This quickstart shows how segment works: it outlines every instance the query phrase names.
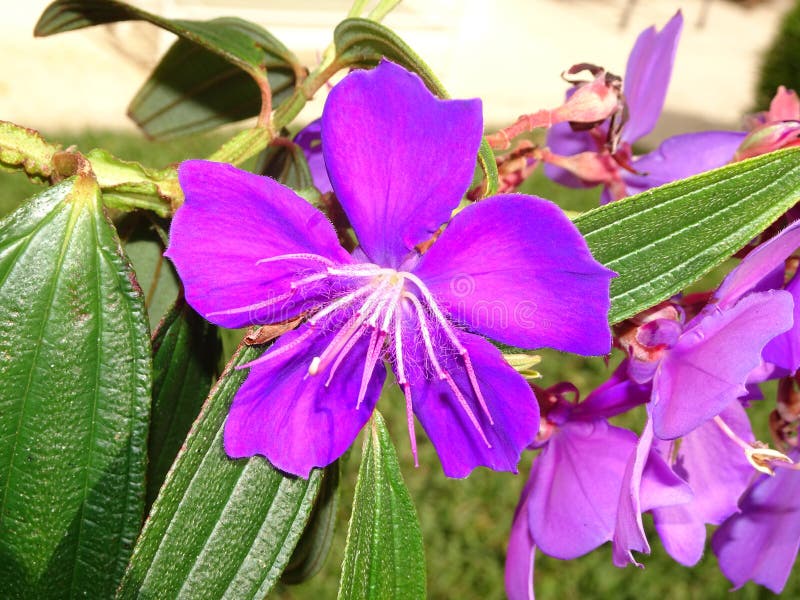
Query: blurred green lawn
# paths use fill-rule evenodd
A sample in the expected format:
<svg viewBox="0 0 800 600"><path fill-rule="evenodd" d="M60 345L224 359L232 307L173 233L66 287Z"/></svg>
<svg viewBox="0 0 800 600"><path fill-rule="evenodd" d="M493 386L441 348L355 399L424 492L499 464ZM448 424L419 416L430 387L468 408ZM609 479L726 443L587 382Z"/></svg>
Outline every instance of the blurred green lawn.
<svg viewBox="0 0 800 600"><path fill-rule="evenodd" d="M449 480L443 475L432 446L418 427L420 468L414 468L405 429L404 402L399 394L390 394L379 403L399 452L401 466L420 518L426 549L429 597L439 599L503 599L503 568L506 538L516 502L531 464L531 452L523 458L519 476L479 469L465 480ZM650 526L653 555L640 557L646 569L614 569L608 545L578 560L560 561L538 555L536 563L536 590L539 598L566 600L583 598L652 599L766 598L774 595L752 583L731 595L729 582L719 573L714 556L708 553L697 568L686 569L669 560ZM46 135L46 139L87 151L95 147L104 147L120 158L139 161L148 166L162 166L182 159L207 155L224 139L218 135L198 137L163 143L151 143L132 133L87 132L75 134ZM280 586L274 596L284 599L334 598L336 591L361 444L360 437L344 466L337 530L330 556L318 575L299 586ZM574 382L584 395L607 377L620 358L613 356L608 367L602 358L585 359L545 350L540 368L543 387L565 379ZM537 172L520 190L554 200L566 209L581 211L596 205L598 190L570 190L554 185ZM0 216L6 214L27 197L45 188L29 183L23 175L0 173ZM793 573L783 597L800 599L800 575ZM757 409L757 428L764 439L768 401Z"/></svg>

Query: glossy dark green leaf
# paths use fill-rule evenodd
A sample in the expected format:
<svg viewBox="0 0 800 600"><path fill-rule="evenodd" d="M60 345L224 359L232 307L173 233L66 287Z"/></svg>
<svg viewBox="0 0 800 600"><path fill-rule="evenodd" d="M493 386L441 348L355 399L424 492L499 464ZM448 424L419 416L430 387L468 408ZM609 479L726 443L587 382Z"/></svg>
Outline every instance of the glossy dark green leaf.
<svg viewBox="0 0 800 600"><path fill-rule="evenodd" d="M156 329L162 319L175 303L179 293L179 282L172 263L163 256L165 242L161 234L166 225L164 221L154 220L141 213L133 213L125 217L117 226L128 256L137 275L137 279L143 291L151 330Z"/></svg>
<svg viewBox="0 0 800 600"><path fill-rule="evenodd" d="M619 274L612 282L610 323L618 322L656 304L683 289L730 256L772 223L789 208L800 200L800 149L793 148L729 165L713 171L647 191L593 210L576 218L574 222L585 237L596 259Z"/></svg>
<svg viewBox="0 0 800 600"><path fill-rule="evenodd" d="M333 539L340 493L340 465L338 461L324 469L323 477L310 520L281 578L282 583L296 584L304 581L315 575L322 568L329 553Z"/></svg>
<svg viewBox="0 0 800 600"><path fill-rule="evenodd" d="M423 80L429 89L438 96L444 98L449 97L445 88L427 65L403 40L387 27L373 20L361 18L350 18L341 22L334 31L334 41L336 49L336 62L342 67L369 67L377 65L380 60L385 57L417 73Z"/></svg>
<svg viewBox="0 0 800 600"><path fill-rule="evenodd" d="M122 598L190 598L194 600L227 598L246 599L264 598L285 568L308 520L319 487L322 471L314 470L308 480L287 476L272 468L265 459L233 460L226 457L222 442L223 427L231 400L248 373L234 368L258 357L259 349L244 348L236 355L212 391L166 479L139 540L118 594Z"/></svg>
<svg viewBox="0 0 800 600"><path fill-rule="evenodd" d="M169 20L118 0L56 0L46 8L35 27L34 35L45 36L95 25L131 20L143 20L175 34L181 38L172 48L137 96L130 108L130 114L149 135L159 137L199 131L236 119L258 114L261 108L261 89L274 85L273 107L286 98L303 68L297 59L284 45L258 25L236 18L223 18L207 21ZM230 69L229 64L252 77L252 83Z"/></svg>
<svg viewBox="0 0 800 600"><path fill-rule="evenodd" d="M297 144L289 144L285 145L271 145L260 155L255 171L261 174L266 175L281 182L295 190L299 191L313 187L314 183L303 151Z"/></svg>
<svg viewBox="0 0 800 600"><path fill-rule="evenodd" d="M100 208L99 190L91 178L79 175L32 199L0 223L0 470L0 598L108 598L118 585L140 527L143 509L146 444L150 399L150 345L143 298L114 231Z"/></svg>
<svg viewBox="0 0 800 600"><path fill-rule="evenodd" d="M163 319L153 337L153 401L148 449L147 490L146 503L149 507L155 499L168 470L175 458L203 404L215 379L217 363L221 350L216 328L203 319L181 298Z"/></svg>
<svg viewBox="0 0 800 600"><path fill-rule="evenodd" d="M258 86L250 75L226 59L191 41L179 39L172 46L130 104L128 114L149 137L158 138L201 132L225 124L256 116L261 110L262 97ZM295 67L285 57L291 56L282 44L263 29L239 19L219 18L208 23L251 36L256 44L266 50L262 63L266 70L272 96L272 107L277 107L293 92L296 81Z"/></svg>
<svg viewBox="0 0 800 600"><path fill-rule="evenodd" d="M424 551L421 532L415 509L400 472L396 453L381 415L377 410L365 430L365 438L346 546L338 597L342 599L425 598L426 584Z"/></svg>

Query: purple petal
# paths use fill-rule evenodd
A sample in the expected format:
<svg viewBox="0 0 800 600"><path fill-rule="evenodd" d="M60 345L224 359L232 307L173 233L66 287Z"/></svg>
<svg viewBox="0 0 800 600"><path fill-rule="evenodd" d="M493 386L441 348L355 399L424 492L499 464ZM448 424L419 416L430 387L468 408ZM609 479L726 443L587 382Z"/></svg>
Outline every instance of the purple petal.
<svg viewBox="0 0 800 600"><path fill-rule="evenodd" d="M481 104L479 100L441 100L432 95L419 77L388 61L384 61L371 71L354 71L330 91L322 116L323 153L333 187L356 233L358 240L371 261L384 266L397 267L416 245L430 238L458 204L471 182L482 133Z"/></svg>
<svg viewBox="0 0 800 600"><path fill-rule="evenodd" d="M403 359L414 411L438 453L445 473L448 477L465 478L476 466L485 466L495 470L516 472L521 452L533 441L539 429L539 407L533 392L527 382L508 365L499 350L480 337L462 332L458 334L459 340L468 353L481 391L494 424L490 423L477 398L461 357L452 351L442 352L438 359L443 370L449 373L469 407L491 447L484 440L449 385L433 372L422 339L417 339L411 334L403 336ZM442 339L444 334L434 333L434 339Z"/></svg>
<svg viewBox="0 0 800 600"><path fill-rule="evenodd" d="M738 588L750 580L767 587L778 595L783 590L795 561L800 547L800 473L790 469L779 469L774 477L762 475L747 492L740 504L741 512L730 517L715 533L712 539L712 546L717 557L721 571ZM792 457L796 462L800 456L795 451Z"/></svg>
<svg viewBox="0 0 800 600"><path fill-rule="evenodd" d="M746 384L749 373L761 364L761 352L768 341L792 326L793 301L790 294L783 291L751 293L728 310L715 309L711 314L701 314L690 323L678 342L663 358L654 382L653 416L655 435L662 439L672 439L685 435L722 411L735 399L747 393Z"/></svg>
<svg viewBox="0 0 800 600"><path fill-rule="evenodd" d="M516 509L510 532L505 567L505 589L509 600L534 600L534 588L533 581L534 573L535 545L530 530L528 517L529 515L528 500L533 480L529 480L525 486Z"/></svg>
<svg viewBox="0 0 800 600"><path fill-rule="evenodd" d="M642 521L641 490L643 473L649 456L653 440L652 421L649 417L638 443L629 456L623 476L615 525L612 541L612 557L614 565L618 567L623 567L630 563L642 567L633 557L632 551L649 554L650 547L645 534Z"/></svg>
<svg viewBox="0 0 800 600"><path fill-rule="evenodd" d="M598 147L591 135L585 131L573 131L567 122L557 124L550 128L547 135L547 146L553 153L563 156L570 156L589 151L598 152ZM575 175L562 168L546 163L544 167L544 173L551 180L567 187L578 188L592 187L596 184L588 184Z"/></svg>
<svg viewBox="0 0 800 600"><path fill-rule="evenodd" d="M686 504L655 509L653 513L655 525L667 551L677 562L691 567L698 562L704 550L706 535L705 524L719 524L738 510L738 500L750 481L753 471L741 448L713 421L708 421L682 439L675 460L675 470L691 487L694 497ZM738 400L734 400L719 416L741 439L751 443L754 439L747 416ZM660 442L666 456L672 453L672 443Z"/></svg>
<svg viewBox="0 0 800 600"><path fill-rule="evenodd" d="M233 328L286 320L319 303L322 298L300 293L284 301L268 305L264 303L291 293L290 283L322 265L319 261L293 260L256 264L261 260L284 254L313 254L344 264L353 262L339 244L335 231L325 216L288 188L269 178L250 174L225 164L195 160L182 163L179 169L179 178L186 200L174 217L170 231L170 246L165 254L173 261L185 288L187 301L207 319L221 326Z"/></svg>
<svg viewBox="0 0 800 600"><path fill-rule="evenodd" d="M623 83L625 98L630 116L622 131L621 140L632 143L648 134L653 128L661 113L670 79L677 46L683 23L682 13L678 11L659 33L654 27L647 28L639 35L629 58Z"/></svg>
<svg viewBox="0 0 800 600"><path fill-rule="evenodd" d="M586 422L567 423L552 436L542 452L534 461L531 473L532 490L528 504L531 532L538 547L546 554L562 559L572 559L591 551L612 538L622 482L628 458L636 446L637 438L631 431L608 425L603 419L592 423Z"/></svg>
<svg viewBox="0 0 800 600"><path fill-rule="evenodd" d="M577 229L556 205L536 197L520 195L505 195L484 200L468 207L458 214L427 253L423 255L415 271L456 320L487 336L512 345L528 348L549 347L590 356L609 352L611 339L607 321L609 302L609 283L614 274L595 261Z"/></svg>
<svg viewBox="0 0 800 600"><path fill-rule="evenodd" d="M314 185L322 194L327 193L332 191L332 187L329 179L324 160L321 142L321 119L316 119L310 123L296 134L293 141L300 146L305 156Z"/></svg>
<svg viewBox="0 0 800 600"><path fill-rule="evenodd" d="M789 375L797 371L800 366L800 277L796 274L786 287L785 290L791 294L794 300L793 325L791 329L771 340L766 346L762 354L763 359Z"/></svg>
<svg viewBox="0 0 800 600"><path fill-rule="evenodd" d="M623 179L631 195L671 182L723 166L732 160L734 153L746 134L742 132L724 131L709 131L679 135L667 139L655 150L635 160L632 166L642 175L636 175L623 171Z"/></svg>
<svg viewBox="0 0 800 600"><path fill-rule="evenodd" d="M653 510L654 525L668 554L678 563L688 567L696 565L702 557L705 548L706 528L705 524L692 512L691 503L662 507Z"/></svg>
<svg viewBox="0 0 800 600"><path fill-rule="evenodd" d="M365 335L357 342L327 385L330 366L313 376L307 374L312 358L320 355L337 333L324 326L319 333L310 332L309 325L283 335L264 355L275 354L275 359L261 359L251 367L246 381L236 394L225 426L224 443L227 454L233 458L264 455L276 468L307 478L312 467L324 467L338 458L350 446L365 423L369 420L379 396L386 372L381 361L376 364L361 406L356 406L370 336ZM278 355L282 348L288 349Z"/></svg>
<svg viewBox="0 0 800 600"><path fill-rule="evenodd" d="M783 280L784 262L800 245L800 221L796 221L773 238L762 244L747 255L737 267L730 272L720 286L715 295L720 305L724 307L733 305L744 295L752 291L761 289L761 283L764 278L770 278L770 285L781 284ZM772 279L777 271L778 275L777 280Z"/></svg>
<svg viewBox="0 0 800 600"><path fill-rule="evenodd" d="M630 380L627 375L629 359L625 359L617 368L609 379L589 394L584 401L575 406L570 415L570 420L592 420L602 418L606 419L623 413L650 400L651 386L638 384Z"/></svg>

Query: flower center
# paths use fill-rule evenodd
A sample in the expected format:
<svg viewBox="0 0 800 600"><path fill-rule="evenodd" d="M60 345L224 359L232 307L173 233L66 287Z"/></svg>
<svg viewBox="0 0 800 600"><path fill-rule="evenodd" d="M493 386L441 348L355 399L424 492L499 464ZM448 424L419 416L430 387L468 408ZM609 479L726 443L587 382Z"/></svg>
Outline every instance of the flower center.
<svg viewBox="0 0 800 600"><path fill-rule="evenodd" d="M262 357L259 362L297 347L324 326L336 321L337 331L323 351L310 359L307 376L319 376L328 371L324 385L328 387L339 368L359 341L369 335L356 408L360 407L366 395L376 364L388 354L394 365L397 380L405 396L410 441L416 464L417 456L410 382L407 377L408 355L403 345L421 338L424 359L437 379L445 384L487 446L491 445L468 399L473 397L491 425L493 421L478 383L469 354L459 339L457 332L424 283L414 273L385 268L369 263L338 265L321 256L292 254L270 258L265 261L290 260L306 260L318 263L321 269L292 282L291 287L294 292L305 286L329 281L331 289L346 290L307 319L307 330L292 342ZM462 376L460 386L450 371L454 366L466 374L466 386Z"/></svg>

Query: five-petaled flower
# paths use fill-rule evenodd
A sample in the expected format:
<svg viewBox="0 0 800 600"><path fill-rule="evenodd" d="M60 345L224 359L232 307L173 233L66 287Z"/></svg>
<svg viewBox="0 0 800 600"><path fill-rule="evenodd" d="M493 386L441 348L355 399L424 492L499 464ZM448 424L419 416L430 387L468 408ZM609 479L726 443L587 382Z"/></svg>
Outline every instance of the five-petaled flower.
<svg viewBox="0 0 800 600"><path fill-rule="evenodd" d="M471 181L482 133L480 100L439 100L431 94L417 76L386 60L373 70L352 72L330 92L322 116L323 155L331 183L360 243L353 253L345 252L327 218L283 184L221 164L191 160L180 165L179 176L186 200L173 221L169 254L184 284L188 302L210 321L225 327L277 323L302 316L306 320L295 330L285 334L260 358L249 364L250 374L233 401L224 434L225 451L234 458L263 454L279 469L302 476L335 460L348 448L373 411L386 376L384 359L388 360L406 399L409 433L415 453L414 414L436 447L446 475L463 478L476 466L515 471L521 451L536 437L540 414L530 386L504 360L499 350L476 333L522 348L551 347L584 354L604 354L611 348L607 319L611 273L594 260L578 231L555 205L533 196L501 195L467 207L448 223ZM443 225L449 223L425 253L421 252Z"/></svg>

